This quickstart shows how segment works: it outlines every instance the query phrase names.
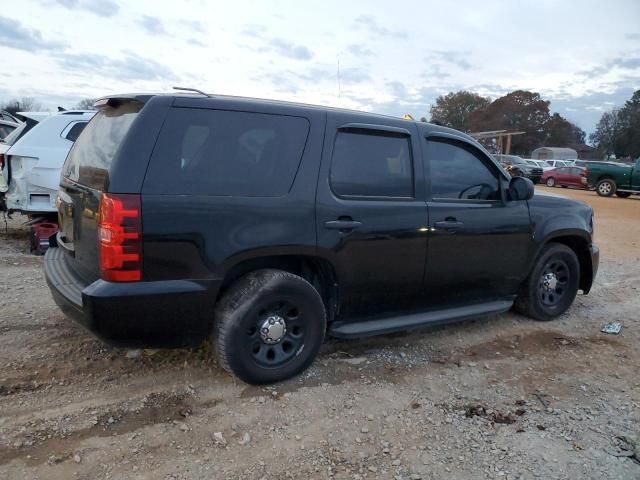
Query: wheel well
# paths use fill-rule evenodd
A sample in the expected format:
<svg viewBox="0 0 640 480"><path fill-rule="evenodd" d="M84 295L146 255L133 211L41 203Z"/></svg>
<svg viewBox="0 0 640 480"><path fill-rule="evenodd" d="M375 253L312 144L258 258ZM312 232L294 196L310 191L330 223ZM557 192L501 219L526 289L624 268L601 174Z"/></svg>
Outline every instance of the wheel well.
<svg viewBox="0 0 640 480"><path fill-rule="evenodd" d="M600 176L597 180L598 182L606 179L610 180L614 180L612 176L608 174L607 174Z"/></svg>
<svg viewBox="0 0 640 480"><path fill-rule="evenodd" d="M565 245L573 250L577 257L580 265L580 277L579 288L583 290L585 294L590 290L593 276L592 271L591 255L589 249L589 245L588 241L581 237L577 236L564 236L552 238L548 243L557 243Z"/></svg>
<svg viewBox="0 0 640 480"><path fill-rule="evenodd" d="M334 269L330 262L323 258L301 255L283 255L254 258L243 261L233 267L226 273L219 293L218 298L225 292L232 283L242 276L252 271L263 269L276 269L286 271L302 277L314 286L322 297L327 313L327 322L334 320L338 312L339 298L338 280Z"/></svg>

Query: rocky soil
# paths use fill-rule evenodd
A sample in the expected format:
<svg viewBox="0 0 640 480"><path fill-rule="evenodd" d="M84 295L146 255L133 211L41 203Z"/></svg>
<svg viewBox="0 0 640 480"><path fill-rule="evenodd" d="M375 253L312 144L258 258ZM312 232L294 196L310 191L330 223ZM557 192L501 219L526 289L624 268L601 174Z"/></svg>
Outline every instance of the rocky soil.
<svg viewBox="0 0 640 480"><path fill-rule="evenodd" d="M0 217L0 479L333 479L500 479L640 479L640 198L601 199L591 192L561 191L593 204L597 212L597 240L604 254L593 293L578 297L570 311L557 321L542 324L512 313L446 327L357 341L329 341L313 366L298 378L265 389L242 384L218 368L204 347L193 350L129 352L108 347L66 318L56 309L43 279L40 258L28 254L28 232L18 215L5 228ZM619 336L600 333L602 323L617 320L625 325Z"/></svg>

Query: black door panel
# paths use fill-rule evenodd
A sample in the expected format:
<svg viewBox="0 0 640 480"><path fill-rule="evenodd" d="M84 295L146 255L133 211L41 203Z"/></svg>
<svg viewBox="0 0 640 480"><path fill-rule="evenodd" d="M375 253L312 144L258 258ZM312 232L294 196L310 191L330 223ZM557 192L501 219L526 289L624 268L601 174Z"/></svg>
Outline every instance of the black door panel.
<svg viewBox="0 0 640 480"><path fill-rule="evenodd" d="M489 158L475 146L462 139L430 139L425 142L425 169L428 189L432 198L427 202L430 220L430 233L428 242L424 284L426 299L431 306L450 306L488 300L515 294L526 274L527 261L534 249L528 206L526 201L506 201L504 191L507 181Z"/></svg>
<svg viewBox="0 0 640 480"><path fill-rule="evenodd" d="M410 309L421 297L426 254L427 211L424 199L424 185L414 179L423 177L420 161L420 147L413 124L400 120L369 128L353 128L360 117L356 114L330 113L328 117L325 143L316 201L316 214L319 253L329 258L336 269L341 293L341 319L351 319L374 316ZM339 128L346 124L351 126L346 131Z"/></svg>

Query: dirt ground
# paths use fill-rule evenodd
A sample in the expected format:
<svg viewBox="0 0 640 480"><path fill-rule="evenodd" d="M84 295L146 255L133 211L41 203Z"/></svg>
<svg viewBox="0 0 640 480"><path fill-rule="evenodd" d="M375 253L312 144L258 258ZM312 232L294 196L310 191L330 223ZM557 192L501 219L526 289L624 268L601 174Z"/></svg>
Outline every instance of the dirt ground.
<svg viewBox="0 0 640 480"><path fill-rule="evenodd" d="M61 314L52 301L41 272L41 258L29 255L27 231L18 215L9 222L7 233L0 219L0 479L286 479L456 479L479 478L532 479L640 479L639 449L640 421L640 197L603 199L592 192L541 188L583 200L597 210L596 239L602 250L600 271L591 294L578 297L572 309L556 322L539 323L512 313L441 328L357 341L330 341L314 364L303 376L268 388L247 387L219 369L204 349L134 353L107 347ZM625 324L619 336L600 333L602 323L617 320Z"/></svg>

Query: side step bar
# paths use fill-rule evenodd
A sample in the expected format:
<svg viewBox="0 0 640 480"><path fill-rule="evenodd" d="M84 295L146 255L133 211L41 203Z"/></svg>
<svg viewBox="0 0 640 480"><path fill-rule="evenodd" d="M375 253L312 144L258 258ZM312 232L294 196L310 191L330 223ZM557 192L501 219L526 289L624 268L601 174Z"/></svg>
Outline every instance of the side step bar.
<svg viewBox="0 0 640 480"><path fill-rule="evenodd" d="M508 299L500 300L466 306L406 315L366 321L348 322L334 322L329 329L329 335L340 338L354 338L378 335L399 331L403 331L425 326L433 326L456 322L481 316L502 313L509 310L512 306L514 299Z"/></svg>

